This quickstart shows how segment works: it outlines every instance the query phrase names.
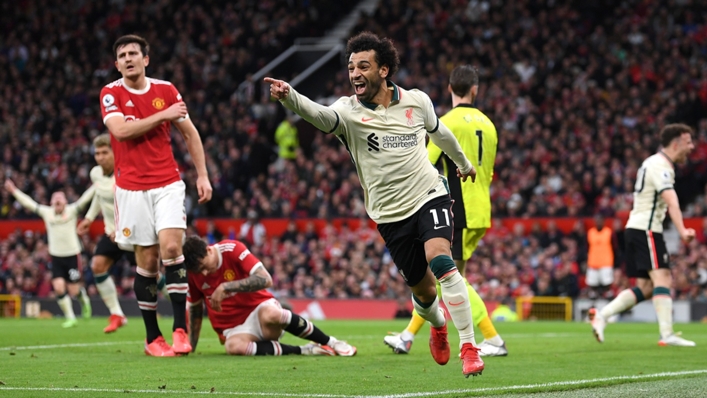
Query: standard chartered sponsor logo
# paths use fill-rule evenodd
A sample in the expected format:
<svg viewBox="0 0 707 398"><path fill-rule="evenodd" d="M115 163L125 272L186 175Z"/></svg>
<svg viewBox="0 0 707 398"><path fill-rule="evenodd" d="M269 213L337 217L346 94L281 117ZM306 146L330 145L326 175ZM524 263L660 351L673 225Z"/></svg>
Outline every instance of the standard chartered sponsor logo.
<svg viewBox="0 0 707 398"><path fill-rule="evenodd" d="M382 145L384 149L407 148L413 147L418 145L418 139L416 134L406 134L402 135L387 135L382 137Z"/></svg>

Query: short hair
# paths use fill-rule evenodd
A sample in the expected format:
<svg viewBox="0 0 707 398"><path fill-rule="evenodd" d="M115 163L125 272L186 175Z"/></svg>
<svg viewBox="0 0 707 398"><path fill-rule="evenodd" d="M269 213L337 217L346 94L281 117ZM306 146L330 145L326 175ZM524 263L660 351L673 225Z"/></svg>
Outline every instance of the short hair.
<svg viewBox="0 0 707 398"><path fill-rule="evenodd" d="M143 56L148 56L149 50L149 44L146 39L140 36L132 34L122 36L116 40L113 46L113 52L115 57L117 58L117 54L118 48L128 44L134 43L139 45Z"/></svg>
<svg viewBox="0 0 707 398"><path fill-rule="evenodd" d="M375 59L379 66L387 66L389 70L387 78L391 77L398 71L400 62L398 53L391 39L387 38L380 38L375 34L369 31L364 31L349 39L347 43L347 59L351 54L371 50L375 52Z"/></svg>
<svg viewBox="0 0 707 398"><path fill-rule="evenodd" d="M458 66L451 72L449 82L453 93L460 97L467 96L473 86L478 86L479 82L478 70L474 67L468 64Z"/></svg>
<svg viewBox="0 0 707 398"><path fill-rule="evenodd" d="M66 194L62 191L54 191L51 196L50 202L53 206L55 199L60 202L67 203L68 201L66 197Z"/></svg>
<svg viewBox="0 0 707 398"><path fill-rule="evenodd" d="M207 242L196 236L189 236L185 241L182 248L184 257L184 264L188 272L198 273L200 264L207 254Z"/></svg>
<svg viewBox="0 0 707 398"><path fill-rule="evenodd" d="M104 147L108 146L110 149L111 145L110 134L108 133L103 133L105 134L101 134L94 138L93 143L94 148Z"/></svg>
<svg viewBox="0 0 707 398"><path fill-rule="evenodd" d="M678 138L686 133L692 134L693 130L690 126L680 123L672 123L664 126L660 133L661 146L668 147L674 139Z"/></svg>

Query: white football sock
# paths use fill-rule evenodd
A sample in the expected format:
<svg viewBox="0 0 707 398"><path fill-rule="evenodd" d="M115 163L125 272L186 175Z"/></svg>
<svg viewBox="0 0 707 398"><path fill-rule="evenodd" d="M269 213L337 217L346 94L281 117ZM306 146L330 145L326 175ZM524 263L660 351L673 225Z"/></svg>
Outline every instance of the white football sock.
<svg viewBox="0 0 707 398"><path fill-rule="evenodd" d="M474 329L472 318L471 309L467 288L461 275L456 269L453 272L443 277L440 281L442 292L442 298L459 333L460 339L460 345L470 343L475 346Z"/></svg>
<svg viewBox="0 0 707 398"><path fill-rule="evenodd" d="M418 304L416 300L413 298L413 303L414 307L419 315L424 319L428 321L435 327L441 327L445 325L446 321L444 313L439 306L439 301L436 295L433 302L428 308L424 308Z"/></svg>
<svg viewBox="0 0 707 398"><path fill-rule="evenodd" d="M57 300L60 307L64 314L66 319L69 320L76 319L74 312L71 298L69 294L65 294L63 297Z"/></svg>
<svg viewBox="0 0 707 398"><path fill-rule="evenodd" d="M604 319L608 319L612 315L618 314L631 308L636 304L636 298L634 293L630 289L626 289L619 293L619 295L608 304L600 310L600 314Z"/></svg>
<svg viewBox="0 0 707 398"><path fill-rule="evenodd" d="M673 328L672 312L673 308L673 301L670 296L662 295L657 295L652 298L658 321L661 338L665 338L674 333Z"/></svg>
<svg viewBox="0 0 707 398"><path fill-rule="evenodd" d="M85 305L90 304L90 298L85 288L86 287L81 286L79 290L79 298L81 301L82 305Z"/></svg>
<svg viewBox="0 0 707 398"><path fill-rule="evenodd" d="M124 316L122 309L118 300L117 291L116 287L112 278L110 276L102 282L96 284L97 289L101 297L109 311L111 315L115 315Z"/></svg>
<svg viewBox="0 0 707 398"><path fill-rule="evenodd" d="M485 339L486 341L487 342L495 346L502 346L504 343L500 335L497 335L489 339Z"/></svg>
<svg viewBox="0 0 707 398"><path fill-rule="evenodd" d="M404 330L401 334L401 339L405 340L406 341L414 341L415 335L409 331L408 330Z"/></svg>

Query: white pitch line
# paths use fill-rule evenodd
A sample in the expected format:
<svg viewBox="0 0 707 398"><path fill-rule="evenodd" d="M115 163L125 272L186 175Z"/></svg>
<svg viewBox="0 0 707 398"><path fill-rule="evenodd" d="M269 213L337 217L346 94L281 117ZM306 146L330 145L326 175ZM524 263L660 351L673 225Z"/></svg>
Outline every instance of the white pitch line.
<svg viewBox="0 0 707 398"><path fill-rule="evenodd" d="M619 376L580 380L575 380L545 383L522 385L516 385L500 387L493 387L473 389L463 389L413 393L373 396L366 396L366 398L411 398L463 393L498 392L553 387L580 385L594 383L624 380L638 380L655 378L703 374L707 374L707 369L699 370L671 372L664 372L652 374L641 375Z"/></svg>
<svg viewBox="0 0 707 398"><path fill-rule="evenodd" d="M122 345L144 344L144 339L139 341L120 341L106 342L84 343L77 343L61 344L47 345L25 346L14 346L0 347L0 351L9 351L32 350L64 348L73 348L90 347L103 346ZM215 339L208 338L200 340L200 342L214 342L217 340Z"/></svg>
<svg viewBox="0 0 707 398"><path fill-rule="evenodd" d="M85 343L58 344L50 345L22 346L0 347L0 351L40 350L41 349L68 348L73 348L101 346L106 346L128 344L137 344L144 343L144 341L117 341L113 342L107 342Z"/></svg>
<svg viewBox="0 0 707 398"><path fill-rule="evenodd" d="M253 392L230 392L212 391L170 390L146 390L124 389L79 388L68 388L14 387L0 386L0 392L5 390L26 391L70 392L86 392L109 393L133 393L160 394L215 395L249 396L290 397L340 398L352 398L352 396L345 395L323 394L303 394L281 393Z"/></svg>
<svg viewBox="0 0 707 398"><path fill-rule="evenodd" d="M655 373L656 374L623 376L578 380L533 384L471 389L464 389L385 395L348 395L326 394L306 394L262 392L197 391L183 390L151 390L86 388L20 387L0 386L0 391L44 391L65 392L69 391L76 392L119 393L135 393L158 394L162 393L177 394L210 394L215 395L281 397L347 398L411 398L464 393L498 392L541 388L580 385L585 384L624 380L626 381L668 377L707 374L707 369L699 370Z"/></svg>

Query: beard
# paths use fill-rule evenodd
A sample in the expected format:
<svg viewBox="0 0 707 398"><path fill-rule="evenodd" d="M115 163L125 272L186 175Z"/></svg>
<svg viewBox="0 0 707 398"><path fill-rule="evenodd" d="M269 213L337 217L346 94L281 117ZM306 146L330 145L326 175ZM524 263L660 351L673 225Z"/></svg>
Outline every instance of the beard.
<svg viewBox="0 0 707 398"><path fill-rule="evenodd" d="M364 79L365 85L363 92L359 93L357 91L356 86L353 85L353 81L351 82L355 93L357 97L360 101L367 102L371 102L380 89L381 85L385 81L377 76L373 79Z"/></svg>

